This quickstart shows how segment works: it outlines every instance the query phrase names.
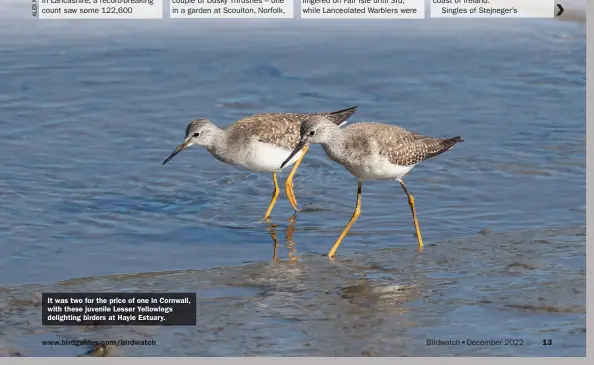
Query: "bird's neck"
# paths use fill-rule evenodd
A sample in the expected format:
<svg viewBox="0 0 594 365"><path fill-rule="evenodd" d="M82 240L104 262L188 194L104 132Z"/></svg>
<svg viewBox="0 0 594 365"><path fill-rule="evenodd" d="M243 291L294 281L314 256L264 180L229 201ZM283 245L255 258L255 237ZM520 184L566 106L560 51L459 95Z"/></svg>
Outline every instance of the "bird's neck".
<svg viewBox="0 0 594 365"><path fill-rule="evenodd" d="M230 153L227 141L227 133L224 132L226 131L217 127L213 131L213 135L211 140L207 147L206 147L209 152L214 157L223 162L229 162Z"/></svg>
<svg viewBox="0 0 594 365"><path fill-rule="evenodd" d="M343 131L336 125L336 129L332 131L331 138L326 142L322 144L323 149L328 157L335 161L340 161L344 152L344 138Z"/></svg>

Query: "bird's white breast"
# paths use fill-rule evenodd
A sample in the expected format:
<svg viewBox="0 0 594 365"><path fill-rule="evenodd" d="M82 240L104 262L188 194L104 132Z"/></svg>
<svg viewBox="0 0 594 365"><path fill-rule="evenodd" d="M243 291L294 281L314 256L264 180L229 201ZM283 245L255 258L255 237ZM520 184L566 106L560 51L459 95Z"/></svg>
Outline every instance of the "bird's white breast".
<svg viewBox="0 0 594 365"><path fill-rule="evenodd" d="M286 149L270 144L257 141L254 141L247 146L241 153L236 156L236 161L238 165L254 172L274 172L279 170L281 165L289 156L292 150ZM300 158L304 151L299 151L289 162L286 166L292 165Z"/></svg>
<svg viewBox="0 0 594 365"><path fill-rule="evenodd" d="M398 180L411 171L415 165L403 166L391 163L386 157L375 154L373 155L363 156L359 155L358 158L349 159L342 164L354 175L362 179L371 180Z"/></svg>
<svg viewBox="0 0 594 365"><path fill-rule="evenodd" d="M402 166L391 163L388 158L379 154L379 150L376 144L372 147L372 153L362 153L356 150L344 150L331 145L323 146L328 157L342 165L350 172L354 175L362 179L369 180L396 180L400 179L410 171L415 165Z"/></svg>

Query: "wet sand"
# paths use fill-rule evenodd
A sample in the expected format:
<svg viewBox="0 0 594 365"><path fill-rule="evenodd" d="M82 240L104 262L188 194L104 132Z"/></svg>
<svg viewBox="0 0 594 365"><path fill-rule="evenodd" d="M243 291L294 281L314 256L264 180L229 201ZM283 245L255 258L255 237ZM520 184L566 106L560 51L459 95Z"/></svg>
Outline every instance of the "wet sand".
<svg viewBox="0 0 594 365"><path fill-rule="evenodd" d="M118 347L110 350L110 356L585 356L585 231L583 227L482 235L428 244L422 255L410 247L376 250L330 261L322 255L288 255L300 232L288 237L293 241L278 240L277 259L234 267L157 272L73 279L49 285L31 285L0 288L3 346L28 356L74 356L83 350L72 347L40 347L40 340L66 339L116 340L121 339L156 339L157 346ZM41 327L38 293L45 291L75 292L164 291L198 292L198 326L192 327ZM427 346L427 340L521 340L522 346L477 346L471 345ZM542 339L552 339L553 345L543 346Z"/></svg>

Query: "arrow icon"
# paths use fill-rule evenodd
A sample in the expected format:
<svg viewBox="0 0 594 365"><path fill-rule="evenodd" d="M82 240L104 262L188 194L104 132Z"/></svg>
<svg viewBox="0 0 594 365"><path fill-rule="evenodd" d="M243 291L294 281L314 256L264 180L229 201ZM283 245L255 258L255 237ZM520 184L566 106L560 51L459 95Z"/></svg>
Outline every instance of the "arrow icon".
<svg viewBox="0 0 594 365"><path fill-rule="evenodd" d="M564 11L564 7L563 9L562 5L558 4L555 5L557 6L559 10L556 15L556 16L560 16Z"/></svg>

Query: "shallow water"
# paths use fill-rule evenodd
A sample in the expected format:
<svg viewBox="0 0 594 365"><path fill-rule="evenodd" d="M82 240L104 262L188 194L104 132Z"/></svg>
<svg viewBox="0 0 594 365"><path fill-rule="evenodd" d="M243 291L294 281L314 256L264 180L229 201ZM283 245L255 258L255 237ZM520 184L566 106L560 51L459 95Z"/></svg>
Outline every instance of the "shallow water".
<svg viewBox="0 0 594 365"><path fill-rule="evenodd" d="M52 23L24 32L17 42L14 37L0 37L0 151L4 157L0 174L0 311L0 348L15 348L27 355L72 355L81 349L40 347L40 338L155 338L160 346L117 348L120 355L397 355L508 355L585 356L585 28L581 23L547 21L481 22L361 22L360 29L343 22L291 22L252 23L248 28L223 27L221 22L187 23L112 29L101 35L90 32L95 25L81 25L80 32L68 32ZM295 177L296 198L304 209L293 226L288 220L293 213L283 195L272 214L279 243L275 251L268 224L259 222L272 191L270 176L249 173L221 164L198 148L186 150L166 166L159 165L182 139L186 122L204 116L223 127L242 116L265 111L313 112L360 105L351 121L374 120L397 124L424 134L446 137L462 135L465 141L449 152L419 165L408 175L407 184L414 196L427 249L418 255L407 199L397 183L369 182L363 186L363 212L332 263L322 257L352 215L357 179L325 157L320 147L313 147ZM197 328L153 328L49 329L39 326L39 309L31 300L32 293L54 289L78 291L109 290L197 290L201 296ZM524 338L524 347L426 347L425 339L500 339ZM552 338L555 346L542 346L542 338ZM17 30L2 28L6 36Z"/></svg>

